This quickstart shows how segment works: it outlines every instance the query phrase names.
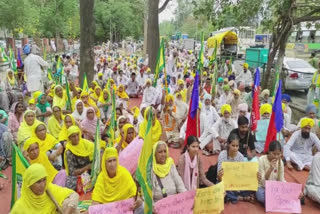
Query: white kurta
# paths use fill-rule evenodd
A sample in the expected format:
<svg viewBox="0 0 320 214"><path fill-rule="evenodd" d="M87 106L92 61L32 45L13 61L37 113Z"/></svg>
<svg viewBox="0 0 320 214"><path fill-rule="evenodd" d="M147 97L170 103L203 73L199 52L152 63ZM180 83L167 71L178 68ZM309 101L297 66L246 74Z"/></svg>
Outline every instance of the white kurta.
<svg viewBox="0 0 320 214"><path fill-rule="evenodd" d="M158 93L154 87L150 86L150 87L144 89L144 91L141 106L140 104L140 109L144 107L147 107L153 104L153 105L155 104L158 97Z"/></svg>
<svg viewBox="0 0 320 214"><path fill-rule="evenodd" d="M211 128L218 119L220 118L215 108L212 106L211 105L207 106L203 105L205 106L201 109L200 118L200 135L204 133L205 130Z"/></svg>
<svg viewBox="0 0 320 214"><path fill-rule="evenodd" d="M42 77L43 70L42 72L41 66L43 67L47 67L48 65L49 64L40 57L40 56L32 54L30 54L25 58L24 63L24 71L26 75L27 79L27 87L29 92L33 92L38 91L44 92L44 89Z"/></svg>
<svg viewBox="0 0 320 214"><path fill-rule="evenodd" d="M236 83L241 82L243 82L244 83L246 87L251 87L251 86L253 82L252 75L250 71L248 69L247 72L245 72L242 70L236 77Z"/></svg>
<svg viewBox="0 0 320 214"><path fill-rule="evenodd" d="M127 83L127 87L126 91L128 95L135 94L137 94L139 90L139 83L135 80L136 81L132 81L131 78Z"/></svg>
<svg viewBox="0 0 320 214"><path fill-rule="evenodd" d="M298 165L299 169L302 170L305 166L309 166L310 168L312 161L313 158L312 153L312 148L314 144L317 148L319 152L320 150L320 142L316 135L314 133L310 132L310 136L308 139L304 139L301 135L301 130L298 130L293 133L289 140L284 147L284 155L286 159L286 161L290 161Z"/></svg>

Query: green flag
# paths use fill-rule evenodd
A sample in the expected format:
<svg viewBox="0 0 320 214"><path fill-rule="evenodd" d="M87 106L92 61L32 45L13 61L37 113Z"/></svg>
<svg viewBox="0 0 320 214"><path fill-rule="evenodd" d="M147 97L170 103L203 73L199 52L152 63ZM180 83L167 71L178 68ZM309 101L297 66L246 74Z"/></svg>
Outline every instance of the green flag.
<svg viewBox="0 0 320 214"><path fill-rule="evenodd" d="M202 70L204 62L204 35L202 31L201 36L201 50L200 48L198 63L197 70L200 71L201 77L202 75Z"/></svg>
<svg viewBox="0 0 320 214"><path fill-rule="evenodd" d="M87 91L88 93L89 90L87 78L87 77L85 72L83 82L82 91Z"/></svg>
<svg viewBox="0 0 320 214"><path fill-rule="evenodd" d="M153 85L153 87L156 87L157 85L157 81L161 72L164 70L165 72L165 55L164 42L162 38L161 43L158 51L157 58L157 62L155 70L155 75ZM166 78L166 73L165 75L165 80Z"/></svg>
<svg viewBox="0 0 320 214"><path fill-rule="evenodd" d="M71 110L71 112L73 112L72 107L70 95L69 84L67 77L66 75L65 77L66 89L67 97L68 101L67 99L67 109Z"/></svg>
<svg viewBox="0 0 320 214"><path fill-rule="evenodd" d="M112 108L110 122L107 132L109 136L110 139L111 137L111 141L109 141L108 146L113 146L115 141L115 130L117 126L116 112L115 97L115 92L113 88L112 91L112 95L111 93L112 99Z"/></svg>
<svg viewBox="0 0 320 214"><path fill-rule="evenodd" d="M152 170L152 151L153 147L152 136L152 117L153 117L151 108L147 108L148 112L148 121L144 141L140 155L136 172L137 181L138 181L143 191L143 196L145 201L144 208L144 213L147 214L152 214L152 197L153 199L152 192L151 172Z"/></svg>
<svg viewBox="0 0 320 214"><path fill-rule="evenodd" d="M12 50L10 45L9 48L9 57L11 68L16 74L17 71L17 66L13 51Z"/></svg>
<svg viewBox="0 0 320 214"><path fill-rule="evenodd" d="M98 176L100 172L100 124L99 120L97 120L96 129L94 145L94 153L93 160L91 168L91 177L92 185L94 186L96 182Z"/></svg>
<svg viewBox="0 0 320 214"><path fill-rule="evenodd" d="M5 52L5 49L2 47L0 47L0 51L1 57L3 62L8 62L9 61L8 57Z"/></svg>

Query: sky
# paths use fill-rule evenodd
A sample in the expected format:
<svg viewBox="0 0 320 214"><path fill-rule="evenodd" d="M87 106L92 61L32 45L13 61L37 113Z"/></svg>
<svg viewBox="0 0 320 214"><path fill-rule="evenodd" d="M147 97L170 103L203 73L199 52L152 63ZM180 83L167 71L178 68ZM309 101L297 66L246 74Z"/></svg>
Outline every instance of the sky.
<svg viewBox="0 0 320 214"><path fill-rule="evenodd" d="M174 12L177 6L177 2L173 0L169 2L166 8L163 12L159 14L159 23L160 23L164 21L170 21L170 20L174 19L175 15L174 17ZM159 8L161 6L164 1L165 0L161 0L159 4Z"/></svg>

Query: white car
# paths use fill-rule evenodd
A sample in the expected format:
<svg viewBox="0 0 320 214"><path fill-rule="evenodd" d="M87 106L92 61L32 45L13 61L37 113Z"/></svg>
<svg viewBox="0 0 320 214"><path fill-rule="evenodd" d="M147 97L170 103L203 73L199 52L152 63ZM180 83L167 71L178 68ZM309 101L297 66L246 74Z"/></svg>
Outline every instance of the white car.
<svg viewBox="0 0 320 214"><path fill-rule="evenodd" d="M283 69L286 74L287 74L285 82L285 90L303 90L307 91L309 88L311 84L313 75L317 70L309 64L306 60L294 58L289 58L285 57L283 63Z"/></svg>

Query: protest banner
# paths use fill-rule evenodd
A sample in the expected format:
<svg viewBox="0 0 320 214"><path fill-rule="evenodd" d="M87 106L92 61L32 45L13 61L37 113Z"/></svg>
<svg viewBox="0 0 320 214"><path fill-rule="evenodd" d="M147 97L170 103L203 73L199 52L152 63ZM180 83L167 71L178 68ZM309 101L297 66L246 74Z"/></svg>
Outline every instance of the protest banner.
<svg viewBox="0 0 320 214"><path fill-rule="evenodd" d="M132 198L129 199L115 202L111 203L95 205L89 207L89 214L102 214L100 213L107 214L113 214L117 213L126 214L133 214L133 210L131 209L134 203L134 199Z"/></svg>
<svg viewBox="0 0 320 214"><path fill-rule="evenodd" d="M187 192L169 196L156 202L154 208L157 214L192 214L193 212L192 210L196 193L195 189Z"/></svg>
<svg viewBox="0 0 320 214"><path fill-rule="evenodd" d="M223 182L220 182L219 184L209 187L201 189L198 189L197 188L193 214L204 214L208 213L213 214L217 214L222 213L220 212L224 210L224 186Z"/></svg>
<svg viewBox="0 0 320 214"><path fill-rule="evenodd" d="M223 174L222 181L224 182L224 186L226 191L243 190L248 190L257 191L258 187L258 180L257 176L258 170L258 163L256 162L222 162L222 167L224 171L224 176Z"/></svg>
<svg viewBox="0 0 320 214"><path fill-rule="evenodd" d="M273 212L296 213L301 213L301 206L299 198L299 196L302 190L302 186L301 184L285 182L275 181L266 181L265 194L266 199L265 208L266 212Z"/></svg>
<svg viewBox="0 0 320 214"><path fill-rule="evenodd" d="M132 174L136 171L139 158L143 144L144 141L138 137L136 137L124 150L120 152L119 159L119 164L124 167Z"/></svg>

